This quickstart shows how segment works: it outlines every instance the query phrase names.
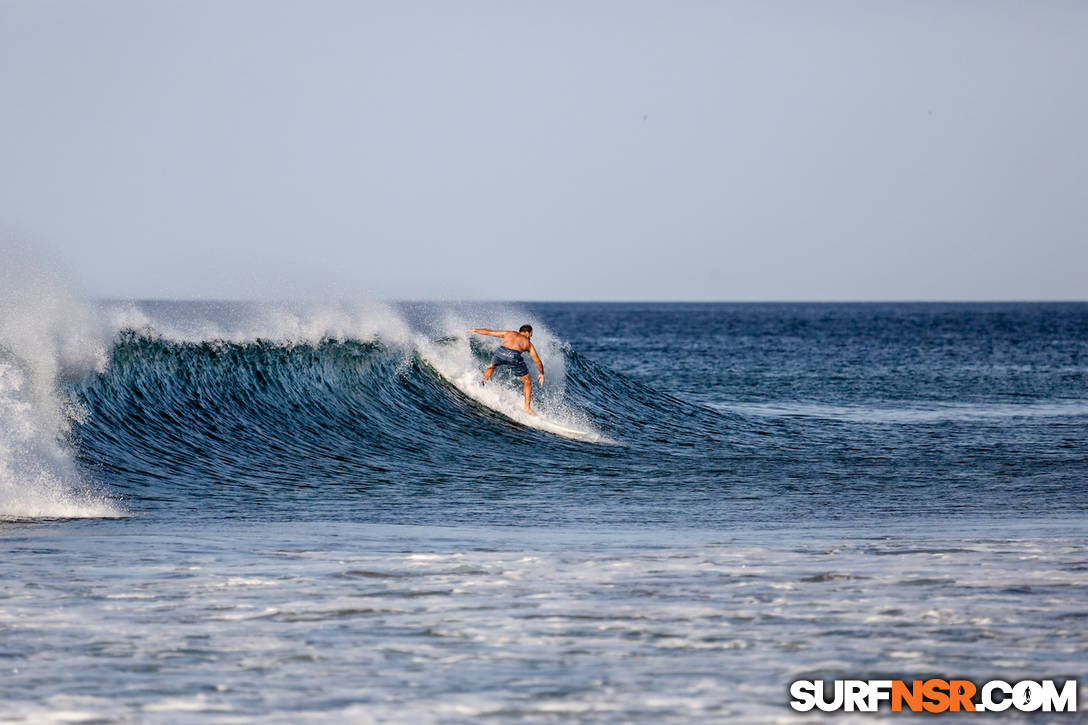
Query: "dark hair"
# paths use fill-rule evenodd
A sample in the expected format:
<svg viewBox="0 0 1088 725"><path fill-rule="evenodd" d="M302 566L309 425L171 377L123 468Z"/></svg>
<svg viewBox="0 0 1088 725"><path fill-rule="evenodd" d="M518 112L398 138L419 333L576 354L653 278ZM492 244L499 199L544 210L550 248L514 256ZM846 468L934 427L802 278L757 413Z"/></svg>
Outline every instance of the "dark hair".
<svg viewBox="0 0 1088 725"><path fill-rule="evenodd" d="M525 324L519 328L519 333L532 333L533 329L531 325Z"/></svg>

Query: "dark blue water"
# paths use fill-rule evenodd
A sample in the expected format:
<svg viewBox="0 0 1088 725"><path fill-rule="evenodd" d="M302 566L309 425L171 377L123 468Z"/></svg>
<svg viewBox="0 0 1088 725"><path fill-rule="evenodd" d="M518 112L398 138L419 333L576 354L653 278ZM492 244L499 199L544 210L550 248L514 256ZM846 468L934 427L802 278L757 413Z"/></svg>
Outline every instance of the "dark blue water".
<svg viewBox="0 0 1088 725"><path fill-rule="evenodd" d="M614 445L573 441L518 424L471 399L424 360L414 345L402 339L216 340L180 341L129 331L115 342L107 369L70 385L91 415L73 432L81 464L136 510L195 508L211 516L321 518L396 523L725 526L736 521L828 520L914 516L956 517L1081 514L1088 497L1088 304L527 304L519 307L556 342L544 350L546 368L560 363L565 374L563 404L581 411ZM399 311L416 331L443 345L437 307L418 305ZM491 347L481 338L473 341L477 367L485 367ZM189 316L213 315L217 310L193 305Z"/></svg>

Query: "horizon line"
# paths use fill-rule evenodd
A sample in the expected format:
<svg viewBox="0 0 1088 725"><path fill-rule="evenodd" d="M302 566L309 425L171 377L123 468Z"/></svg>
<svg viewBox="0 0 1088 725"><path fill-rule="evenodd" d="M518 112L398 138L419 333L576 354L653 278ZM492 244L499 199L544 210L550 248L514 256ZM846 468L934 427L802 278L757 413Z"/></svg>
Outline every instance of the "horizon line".
<svg viewBox="0 0 1088 725"><path fill-rule="evenodd" d="M91 298L97 302L199 302L221 304L256 303L325 303L364 302L394 304L596 304L604 305L613 304L776 304L1020 304L1079 304L1088 303L1088 299L1059 298L1053 299L877 299L862 300L842 299L815 300L811 299L723 300L677 299L617 299L598 300L588 299L518 300L510 299L506 300L474 298L423 298L419 299L399 298L386 299L369 297L354 298L336 297L298 297L276 298L241 297L112 297L102 296Z"/></svg>

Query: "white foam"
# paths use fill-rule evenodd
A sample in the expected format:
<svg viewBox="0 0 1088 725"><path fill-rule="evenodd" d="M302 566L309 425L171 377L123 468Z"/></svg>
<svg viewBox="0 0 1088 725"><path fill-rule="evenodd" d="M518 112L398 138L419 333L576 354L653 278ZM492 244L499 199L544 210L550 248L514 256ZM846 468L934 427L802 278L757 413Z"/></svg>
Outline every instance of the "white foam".
<svg viewBox="0 0 1088 725"><path fill-rule="evenodd" d="M171 697L148 703L142 707L144 712L153 713L208 713L215 712L220 713L235 710L232 706L210 701L203 693L187 697Z"/></svg>
<svg viewBox="0 0 1088 725"><path fill-rule="evenodd" d="M91 308L78 300L63 279L38 253L8 242L0 252L3 263L0 267L0 518L76 517L119 516L119 510L90 489L79 477L68 448L62 444L71 420L83 414L57 391L60 378L102 368L106 360L105 329Z"/></svg>
<svg viewBox="0 0 1088 725"><path fill-rule="evenodd" d="M1040 403L937 403L889 408L854 405L836 405L813 403L792 403L785 405L772 403L710 402L710 406L723 411L766 417L780 417L789 416L868 423L923 423L945 421L962 421L1003 419L1019 417L1088 417L1088 400L1069 400Z"/></svg>

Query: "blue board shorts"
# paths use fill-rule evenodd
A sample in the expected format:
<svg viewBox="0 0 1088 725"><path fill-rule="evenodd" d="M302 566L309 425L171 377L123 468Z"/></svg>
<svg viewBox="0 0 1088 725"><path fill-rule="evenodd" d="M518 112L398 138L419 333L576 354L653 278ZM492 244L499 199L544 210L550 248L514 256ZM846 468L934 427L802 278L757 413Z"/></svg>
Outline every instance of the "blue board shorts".
<svg viewBox="0 0 1088 725"><path fill-rule="evenodd" d="M510 365L515 376L521 377L529 374L528 368L522 357L522 353L504 346L500 346L495 352L491 361L492 366Z"/></svg>

